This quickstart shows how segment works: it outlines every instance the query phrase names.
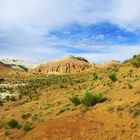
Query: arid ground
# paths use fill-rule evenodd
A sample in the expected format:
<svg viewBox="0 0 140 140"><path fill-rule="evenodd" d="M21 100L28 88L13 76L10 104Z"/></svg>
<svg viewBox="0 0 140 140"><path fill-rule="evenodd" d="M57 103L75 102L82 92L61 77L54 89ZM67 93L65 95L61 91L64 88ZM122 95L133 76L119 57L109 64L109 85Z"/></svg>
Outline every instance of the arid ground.
<svg viewBox="0 0 140 140"><path fill-rule="evenodd" d="M1 97L5 92L7 95L4 99L0 101L0 140L140 140L140 68L125 63L123 64L117 64L108 68L101 68L89 69L80 73L58 74L39 74L23 72L7 73L1 73L1 76L6 78L1 82L0 87Z"/></svg>

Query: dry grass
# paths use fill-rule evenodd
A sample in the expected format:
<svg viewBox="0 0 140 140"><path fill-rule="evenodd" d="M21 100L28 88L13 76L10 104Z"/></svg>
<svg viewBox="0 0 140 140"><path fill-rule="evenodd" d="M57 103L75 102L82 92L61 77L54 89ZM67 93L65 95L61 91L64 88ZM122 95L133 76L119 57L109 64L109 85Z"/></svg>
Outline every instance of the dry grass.
<svg viewBox="0 0 140 140"><path fill-rule="evenodd" d="M83 121L78 117L81 117L81 112L83 117L85 121L88 121L83 115L87 116L88 120L92 116L98 120L93 119L93 123L95 126L99 125L98 118L104 125L106 130L109 129L116 129L115 123L116 122L120 130L126 131L130 126L132 122L138 123L140 119L139 112L139 104L140 88L139 90L140 82L140 72L139 68L135 68L127 65L123 65L121 66L115 66L111 68L107 69L96 69L88 72L76 74L66 75L44 75L22 74L17 79L17 75L10 77L4 82L12 85L18 82L19 86L10 88L11 94L15 94L17 100L12 101L8 100L2 101L3 106L0 107L0 120L1 124L0 135L0 139L4 139L7 137L15 137L12 139L17 139L22 136L23 137L26 135L23 130L24 130L24 125L28 122L32 122L36 129L30 130L29 134L30 133L34 132L41 122L49 122L51 128L51 120L55 120L58 119L58 122L64 118L69 120L67 116L75 115L73 117L79 119L79 125L83 126ZM87 108L83 108L83 105L79 103L79 104L74 105L69 98L72 97L77 97L81 99L83 98L85 93L87 90L93 93L100 93L109 100L105 101L107 102L99 103L92 107ZM21 129L6 129L5 132L4 123L13 118L18 121L21 125ZM115 76L117 77L117 81L110 81L109 74L115 71ZM128 138L123 132L121 137L129 139L129 135L133 130L130 130L130 133L128 131ZM100 136L101 131L97 132L100 128L96 127L96 135ZM107 122L109 121L113 122L111 126L107 126ZM112 135L115 137L118 133L117 129ZM126 127L121 126L122 122L126 123ZM102 135L110 135L108 131ZM90 128L94 130L94 126L91 125ZM88 134L91 135L89 131L87 131ZM139 126L136 126L137 131ZM128 122L124 121L126 119ZM79 131L81 130L79 126ZM94 123L97 121L97 124ZM53 126L55 128L54 123ZM84 126L88 129L88 127Z"/></svg>

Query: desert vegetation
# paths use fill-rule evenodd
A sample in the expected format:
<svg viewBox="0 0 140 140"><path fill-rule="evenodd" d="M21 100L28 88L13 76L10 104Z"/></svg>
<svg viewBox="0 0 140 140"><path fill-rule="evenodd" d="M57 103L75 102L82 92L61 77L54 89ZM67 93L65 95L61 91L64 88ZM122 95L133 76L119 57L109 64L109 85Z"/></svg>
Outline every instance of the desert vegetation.
<svg viewBox="0 0 140 140"><path fill-rule="evenodd" d="M134 65L131 59L123 64L117 65L107 68L101 68L91 69L87 71L79 73L61 74L35 74L31 73L27 75L27 74L18 77L17 74L9 76L9 78L1 84L0 89L0 93L7 93L5 97L0 99L0 130L1 134L0 139L9 138L14 138L20 135L25 136L33 132L39 125L43 123L47 123L53 121L65 118L64 120L67 122L68 118L72 116L78 116L77 122L91 120L92 127L104 123L104 125L108 125L105 120L115 121L118 122L119 127L122 128L121 124L126 119L130 121L136 121L140 119L140 113L139 98L140 92L139 87L140 73L138 64ZM95 122L98 124L95 124L94 118L100 121L100 116L104 122ZM114 122L112 122L111 129L115 128ZM137 56L131 58L138 61ZM91 126L87 122L85 125ZM139 129L136 124L135 129ZM71 121L75 121L72 118ZM133 125L129 127L135 127ZM55 126L57 122L56 121L54 126ZM76 126L75 127L79 126L80 124Z"/></svg>

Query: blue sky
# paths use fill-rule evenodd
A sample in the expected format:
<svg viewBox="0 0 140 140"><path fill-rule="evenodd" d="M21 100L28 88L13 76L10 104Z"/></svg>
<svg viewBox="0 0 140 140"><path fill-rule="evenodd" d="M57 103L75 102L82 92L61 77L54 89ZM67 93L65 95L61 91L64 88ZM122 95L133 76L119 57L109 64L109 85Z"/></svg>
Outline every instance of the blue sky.
<svg viewBox="0 0 140 140"><path fill-rule="evenodd" d="M102 62L110 60L118 60L122 61L136 54L140 53L140 0L110 0L108 4L108 0L71 0L71 2L68 0L6 0L0 0L0 57L6 57L13 58L22 59L34 62L40 62L46 60L50 60L62 57L65 55L70 55L81 56L93 62Z"/></svg>

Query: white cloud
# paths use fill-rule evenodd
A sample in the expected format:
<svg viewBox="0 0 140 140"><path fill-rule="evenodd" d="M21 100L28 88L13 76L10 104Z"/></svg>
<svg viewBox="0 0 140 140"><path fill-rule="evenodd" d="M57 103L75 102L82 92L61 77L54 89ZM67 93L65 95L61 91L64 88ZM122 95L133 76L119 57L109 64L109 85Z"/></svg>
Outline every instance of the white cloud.
<svg viewBox="0 0 140 140"><path fill-rule="evenodd" d="M108 52L104 53L88 53L78 54L76 55L82 56L84 57L92 62L100 63L103 62L113 60L117 60L123 62L123 61L128 59L132 57L134 55L140 53L140 46L110 46L108 49ZM107 47L104 46L104 48L108 48Z"/></svg>
<svg viewBox="0 0 140 140"><path fill-rule="evenodd" d="M110 22L128 30L140 29L140 0L70 0L34 0L0 0L0 36L3 35L8 41L9 47L7 51L3 51L0 45L1 55L15 56L14 55L22 58L31 60L33 59L40 60L45 59L50 59L67 54L68 53L62 50L61 51L53 47L52 46L61 44L62 42L55 38L48 38L44 38L44 34L47 34L50 30L54 30L56 29L72 23L87 24L94 24L100 22ZM64 40L63 44L69 45L73 45L73 47L82 48L90 50L94 52L94 50L107 50L110 52L106 54L104 53L98 54L94 53L90 55L88 54L80 54L86 56L91 60L95 59L96 57L99 61L109 59L115 59L119 57L124 59L131 55L139 52L140 46L135 46L123 47L114 46L108 49L108 46L93 46L91 41L87 41L85 39L77 44ZM99 39L105 38L103 35L98 35ZM85 45L85 42L89 43Z"/></svg>
<svg viewBox="0 0 140 140"><path fill-rule="evenodd" d="M46 30L54 28L65 25L66 24L74 22L85 23L96 23L98 22L107 20L125 27L131 26L134 27L140 27L140 1L138 0L109 0L111 1L105 0L70 0L72 1L66 0L28 0L1 0L0 3L0 20L2 25L9 26L19 26L29 28L39 29L46 28Z"/></svg>

